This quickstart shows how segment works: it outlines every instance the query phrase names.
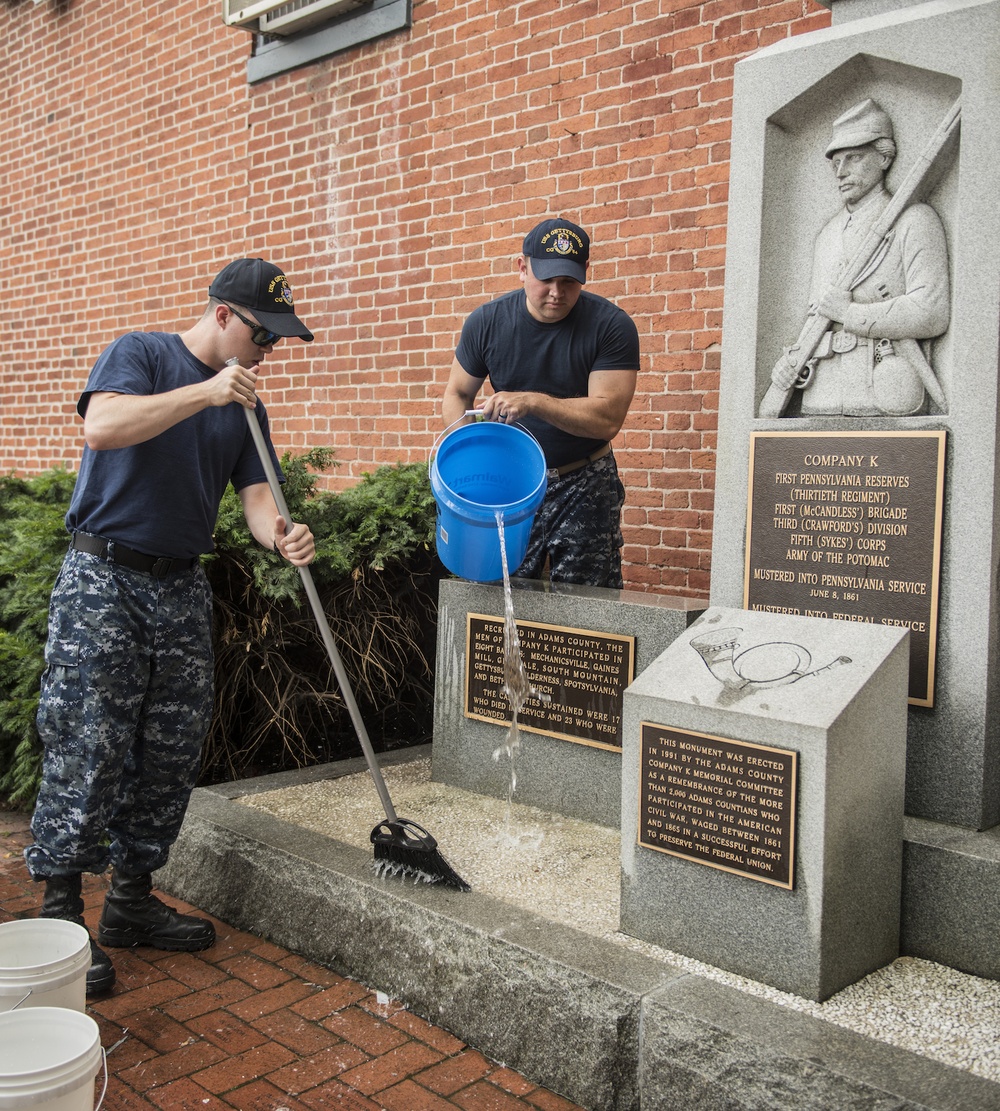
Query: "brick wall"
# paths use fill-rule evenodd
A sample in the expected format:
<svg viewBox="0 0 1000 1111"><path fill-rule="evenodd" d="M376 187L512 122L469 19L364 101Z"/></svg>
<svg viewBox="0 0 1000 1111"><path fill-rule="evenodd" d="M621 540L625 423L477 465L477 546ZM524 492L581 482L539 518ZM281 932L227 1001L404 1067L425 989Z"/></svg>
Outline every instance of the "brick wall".
<svg viewBox="0 0 1000 1111"><path fill-rule="evenodd" d="M112 337L129 329L181 329L201 313L209 277L233 256L261 254L283 264L291 279L298 309L318 336L314 344L285 343L265 367L263 390L279 450L333 444L340 464L330 483L343 486L380 464L425 459L440 428L439 406L461 321L476 304L515 285L514 257L526 228L547 214L564 214L588 227L594 242L589 287L619 302L638 322L643 354L638 393L615 450L626 487L626 581L637 587L703 597L708 587L733 64L774 40L827 25L830 13L812 2L654 0L413 0L414 28L250 88L244 77L252 36L221 24L218 3L165 0L136 5L86 0L8 0L0 9L5 64L0 79L5 125L0 138L0 242L5 274L2 316L6 352L0 383L0 467L31 473L61 462L75 469L82 441L73 407L93 359Z"/></svg>

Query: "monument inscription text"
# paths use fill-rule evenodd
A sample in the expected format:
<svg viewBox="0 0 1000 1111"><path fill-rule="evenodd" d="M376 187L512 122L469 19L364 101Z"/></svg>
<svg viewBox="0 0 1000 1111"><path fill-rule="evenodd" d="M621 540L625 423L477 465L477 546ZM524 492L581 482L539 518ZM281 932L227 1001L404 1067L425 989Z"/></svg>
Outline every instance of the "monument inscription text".
<svg viewBox="0 0 1000 1111"><path fill-rule="evenodd" d="M942 514L945 431L857 433L752 433L744 604L747 609L906 627L910 630L910 703L933 706Z"/></svg>
<svg viewBox="0 0 1000 1111"><path fill-rule="evenodd" d="M622 746L621 725L624 691L634 677L635 637L519 621L515 624L519 635L523 665L531 685L549 701L532 698L526 701L518 715L519 728L619 752ZM511 706L504 690L503 658L504 619L470 612L467 616L467 662L465 716L502 725L511 722Z"/></svg>
<svg viewBox="0 0 1000 1111"><path fill-rule="evenodd" d="M716 737L642 722L641 743L639 844L788 889L793 888L797 752Z"/></svg>

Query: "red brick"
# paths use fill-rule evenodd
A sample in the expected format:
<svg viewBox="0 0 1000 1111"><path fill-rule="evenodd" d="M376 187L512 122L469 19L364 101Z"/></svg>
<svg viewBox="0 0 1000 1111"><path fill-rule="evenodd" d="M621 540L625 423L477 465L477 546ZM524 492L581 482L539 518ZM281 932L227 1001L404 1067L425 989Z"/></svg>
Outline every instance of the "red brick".
<svg viewBox="0 0 1000 1111"><path fill-rule="evenodd" d="M156 1008L130 1014L127 1027L129 1039L138 1039L158 1053L167 1054L191 1041L191 1030Z"/></svg>
<svg viewBox="0 0 1000 1111"><path fill-rule="evenodd" d="M271 1073L272 1080L288 1091L301 1093L340 1075L367 1060L367 1056L356 1047L344 1042L340 1042L306 1058L303 1050L296 1046L296 1051L301 1058Z"/></svg>
<svg viewBox="0 0 1000 1111"><path fill-rule="evenodd" d="M265 1044L223 1060L197 1071L189 1070L189 1074L198 1084L217 1094L228 1092L254 1078L261 1077L286 1065L296 1056L285 1047L273 1044Z"/></svg>
<svg viewBox="0 0 1000 1111"><path fill-rule="evenodd" d="M381 1104L373 1101L336 1080L332 1080L298 1096L300 1103L316 1111L385 1111Z"/></svg>
<svg viewBox="0 0 1000 1111"><path fill-rule="evenodd" d="M537 1107L541 1111L585 1111L580 1106L548 1090L539 1088L525 1096L524 1101L533 1107Z"/></svg>
<svg viewBox="0 0 1000 1111"><path fill-rule="evenodd" d="M455 1056L447 1058L439 1063L424 1070L417 1075L420 1084L441 1095L450 1095L462 1088L487 1076L496 1067L476 1050L467 1050Z"/></svg>
<svg viewBox="0 0 1000 1111"><path fill-rule="evenodd" d="M401 1082L404 1078L426 1068L440 1060L440 1055L422 1043L410 1041L400 1047L373 1059L343 1074L342 1080L363 1093L370 1095Z"/></svg>
<svg viewBox="0 0 1000 1111"><path fill-rule="evenodd" d="M259 1079L228 1093L229 1105L244 1111L308 1111L308 1105L302 1103L293 1096L266 1080Z"/></svg>
<svg viewBox="0 0 1000 1111"><path fill-rule="evenodd" d="M286 1045L303 1055L308 1055L337 1043L339 1039L318 1023L308 1021L289 1009L281 1009L254 1020L253 1026L269 1039Z"/></svg>
<svg viewBox="0 0 1000 1111"><path fill-rule="evenodd" d="M156 951L147 949L119 949L109 948L107 951L113 962L117 973L116 990L117 994L122 994L137 988L144 987L169 979L168 975L148 958L156 955Z"/></svg>
<svg viewBox="0 0 1000 1111"><path fill-rule="evenodd" d="M323 987L330 987L344 983L345 978L326 968L296 954L286 953L274 962L292 974L311 984Z"/></svg>
<svg viewBox="0 0 1000 1111"><path fill-rule="evenodd" d="M197 1072L224 1059L224 1052L193 1035L191 1044L180 1047L172 1052L158 1055L126 1069L117 1071L117 1075L134 1090L144 1092L151 1088Z"/></svg>
<svg viewBox="0 0 1000 1111"><path fill-rule="evenodd" d="M163 978L151 984L129 987L119 981L116 987L116 994L91 1001L89 1005L97 1012L126 1027L130 1016L170 1002L188 990L178 982Z"/></svg>
<svg viewBox="0 0 1000 1111"><path fill-rule="evenodd" d="M454 1111L455 1104L443 1099L411 1080L407 1080L381 1092L378 1097L379 1103L386 1111Z"/></svg>
<svg viewBox="0 0 1000 1111"><path fill-rule="evenodd" d="M115 1111L144 1111L160 1106L143 1095L136 1092L112 1074L108 1080L107 1088L102 1106ZM97 1081L98 1086L96 1091L98 1098L103 1086L103 1081L100 1074Z"/></svg>
<svg viewBox="0 0 1000 1111"><path fill-rule="evenodd" d="M238 1054L263 1044L269 1040L261 1031L245 1023L226 1011L217 1010L187 1021L188 1028L230 1055Z"/></svg>
<svg viewBox="0 0 1000 1111"><path fill-rule="evenodd" d="M381 1055L409 1041L405 1034L381 1021L356 1006L352 1006L341 1011L336 1012L323 1020L323 1025L337 1035L371 1055Z"/></svg>
<svg viewBox="0 0 1000 1111"><path fill-rule="evenodd" d="M232 1104L224 1101L187 1078L183 1078L150 1090L147 1095L148 1101L147 1106L154 1106L164 1111L230 1111ZM107 1103L108 1111L118 1111L121 1106L117 1100Z"/></svg>
<svg viewBox="0 0 1000 1111"><path fill-rule="evenodd" d="M161 1009L180 1021L186 1021L219 1008L232 1005L254 994L253 989L243 981L232 979L226 979L220 984L185 995L163 1005Z"/></svg>
<svg viewBox="0 0 1000 1111"><path fill-rule="evenodd" d="M206 953L206 960L221 967L231 960L250 953L253 947L259 940L254 935L226 927L217 931L216 943Z"/></svg>
<svg viewBox="0 0 1000 1111"><path fill-rule="evenodd" d="M295 1004L314 995L316 990L310 985L296 979L292 979L279 986L266 991L255 991L245 999L229 1006L230 1010L239 1017L250 1022L272 1012Z"/></svg>
<svg viewBox="0 0 1000 1111"><path fill-rule="evenodd" d="M491 1073L488 1079L490 1083L497 1086L514 1095L524 1095L533 1089L533 1085L523 1077L514 1071L503 1066L498 1066Z"/></svg>
<svg viewBox="0 0 1000 1111"><path fill-rule="evenodd" d="M425 1020L403 1009L390 1016L388 1022L419 1040L424 1042L445 1055L456 1054L465 1048L464 1043L444 1029L432 1025Z"/></svg>
<svg viewBox="0 0 1000 1111"><path fill-rule="evenodd" d="M355 981L344 979L337 984L318 992L311 992L309 996L292 1006L292 1010L308 1019L318 1019L325 1018L337 1011L357 1002L368 994L368 990Z"/></svg>
<svg viewBox="0 0 1000 1111"><path fill-rule="evenodd" d="M164 960L157 963L159 971L182 983L192 990L198 990L222 983L227 980L227 972L208 963L198 955L190 953L170 953Z"/></svg>
<svg viewBox="0 0 1000 1111"><path fill-rule="evenodd" d="M291 974L270 962L249 954L244 954L227 959L218 966L230 975L240 978L259 991L273 988L291 979Z"/></svg>
<svg viewBox="0 0 1000 1111"><path fill-rule="evenodd" d="M456 1094L452 1102L465 1111L523 1111L524 1104L521 1100L487 1081L480 1081Z"/></svg>
<svg viewBox="0 0 1000 1111"><path fill-rule="evenodd" d="M282 964L287 954L287 950L271 942L263 940L258 940L257 944L254 945L250 951L259 959L274 964Z"/></svg>

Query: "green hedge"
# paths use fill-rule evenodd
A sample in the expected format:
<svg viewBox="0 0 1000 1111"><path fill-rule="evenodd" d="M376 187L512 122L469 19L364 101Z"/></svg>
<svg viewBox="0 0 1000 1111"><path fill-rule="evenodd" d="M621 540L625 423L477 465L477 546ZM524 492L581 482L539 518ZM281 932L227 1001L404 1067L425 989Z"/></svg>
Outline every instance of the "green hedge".
<svg viewBox="0 0 1000 1111"><path fill-rule="evenodd" d="M318 474L336 465L330 449L314 449L302 455L283 458L284 492L292 517L309 522L318 544L311 570L375 749L395 748L428 740L432 726L437 583L445 572L434 551L434 507L425 464L383 466L340 494L317 490ZM230 487L219 510L215 552L204 560L215 596L216 708L204 755L202 783L237 778L358 754L360 750L296 569L257 544L249 534L238 497ZM42 754L35 727L50 592L67 546L64 518L76 476L61 468L30 478L0 477L0 795L14 805L30 807L37 792Z"/></svg>

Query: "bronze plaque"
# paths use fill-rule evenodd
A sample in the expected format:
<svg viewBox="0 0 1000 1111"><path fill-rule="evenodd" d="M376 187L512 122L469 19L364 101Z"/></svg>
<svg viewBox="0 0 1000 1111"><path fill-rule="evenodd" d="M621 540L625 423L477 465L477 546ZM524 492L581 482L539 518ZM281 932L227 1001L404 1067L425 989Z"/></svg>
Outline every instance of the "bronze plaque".
<svg viewBox="0 0 1000 1111"><path fill-rule="evenodd" d="M921 706L933 706L946 432L901 432L865 433L770 432L752 433L744 598L744 608L910 628L909 702Z"/></svg>
<svg viewBox="0 0 1000 1111"><path fill-rule="evenodd" d="M593 746L620 751L622 743L621 724L624 691L634 677L635 638L538 623L516 621L524 669L533 687L551 700L528 699L518 714L518 728ZM467 668L465 716L499 724L509 724L513 715L503 684L503 647L504 619L470 612L467 616Z"/></svg>
<svg viewBox="0 0 1000 1111"><path fill-rule="evenodd" d="M794 886L794 843L798 753L644 722L641 726L639 845L788 889Z"/></svg>

